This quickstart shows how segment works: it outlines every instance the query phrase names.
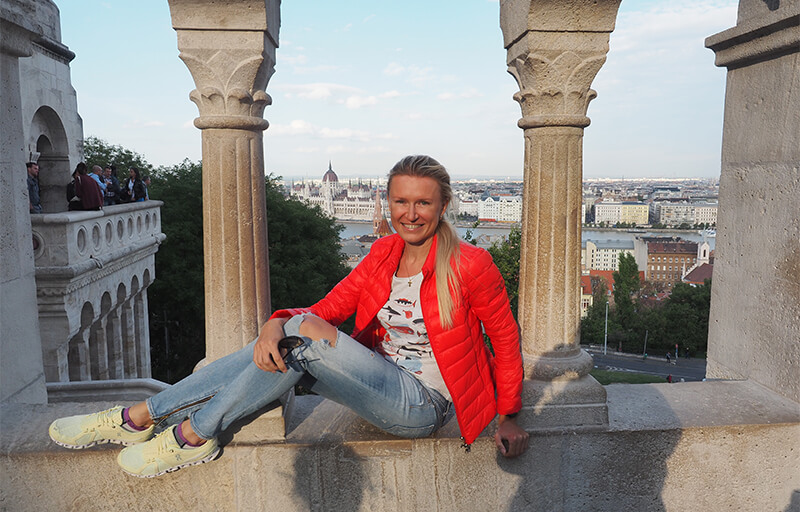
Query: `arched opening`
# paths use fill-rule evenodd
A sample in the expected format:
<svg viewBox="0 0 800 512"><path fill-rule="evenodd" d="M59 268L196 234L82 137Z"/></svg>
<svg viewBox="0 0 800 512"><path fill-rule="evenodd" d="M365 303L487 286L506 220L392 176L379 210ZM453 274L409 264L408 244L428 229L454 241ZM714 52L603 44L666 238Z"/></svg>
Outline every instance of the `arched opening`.
<svg viewBox="0 0 800 512"><path fill-rule="evenodd" d="M81 326L79 332L69 341L68 358L68 372L70 381L81 381L90 379L89 368L89 338L91 326L94 318L94 308L90 302L85 302L81 311Z"/></svg>
<svg viewBox="0 0 800 512"><path fill-rule="evenodd" d="M40 168L39 178L41 201L43 212L48 213L67 211L67 202L65 196L65 189L71 178L68 143L65 129L59 116L51 107L43 106L37 110L32 119L29 145L38 155L37 161ZM35 160L36 155L32 150L31 158Z"/></svg>

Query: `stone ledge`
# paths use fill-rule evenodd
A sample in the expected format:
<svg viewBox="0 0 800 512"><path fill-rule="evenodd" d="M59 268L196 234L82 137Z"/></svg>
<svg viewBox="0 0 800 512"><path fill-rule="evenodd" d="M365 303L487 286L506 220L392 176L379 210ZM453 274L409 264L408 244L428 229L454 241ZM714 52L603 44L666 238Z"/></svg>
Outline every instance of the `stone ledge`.
<svg viewBox="0 0 800 512"><path fill-rule="evenodd" d="M797 510L800 502L800 415L798 405L749 382L710 382L700 383L607 386L610 423L607 431L532 434L530 450L521 458L508 460L497 456L492 439L485 435L476 441L470 454L461 449L454 420L435 437L417 440L398 439L369 426L342 407L316 397L298 397L286 440L227 444L219 460L152 480L131 478L117 469L114 455L120 448L105 446L79 452L59 448L47 440L46 425L56 416L92 411L111 404L4 405L0 409L1 445L0 470L0 508L11 510L41 510L41 503L64 504L60 509L103 510L157 502L162 509L229 510L261 510L265 503L281 511L322 510L587 510L608 511L631 510Z"/></svg>

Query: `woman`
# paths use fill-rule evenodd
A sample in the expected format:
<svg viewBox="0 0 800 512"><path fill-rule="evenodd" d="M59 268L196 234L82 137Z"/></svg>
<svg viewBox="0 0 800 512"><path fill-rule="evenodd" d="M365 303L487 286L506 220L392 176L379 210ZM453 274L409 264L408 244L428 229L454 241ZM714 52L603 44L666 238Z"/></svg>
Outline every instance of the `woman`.
<svg viewBox="0 0 800 512"><path fill-rule="evenodd" d="M100 210L103 205L103 192L95 180L88 175L88 168L84 162L80 162L77 166L73 174L73 184L74 196L68 198L70 210ZM69 185L67 195L71 194ZM77 197L77 201L73 200Z"/></svg>
<svg viewBox="0 0 800 512"><path fill-rule="evenodd" d="M129 178L126 179L124 185L121 189L120 194L124 202L135 202L144 201L146 196L146 191L145 186L140 176L139 170L135 167L131 167L129 170Z"/></svg>
<svg viewBox="0 0 800 512"><path fill-rule="evenodd" d="M117 460L126 472L143 477L155 476L186 466L211 461L219 451L216 437L237 419L257 411L300 382L318 394L345 405L370 422L392 434L412 438L429 436L445 423L453 406L467 448L499 412L495 443L502 454L513 458L527 448L528 435L513 419L521 407L522 365L517 326L511 314L502 277L485 250L461 242L443 216L452 195L448 174L438 162L427 156L410 156L398 162L390 172L387 186L392 224L398 233L376 241L365 259L321 301L306 309L279 310L266 322L256 340L243 349L214 362L166 390L130 408L118 407L99 413L56 420L50 427L51 439L69 448L84 448L99 443L135 444L122 450ZM155 424L175 415L181 422L151 439ZM353 337L337 331L336 326L356 312ZM482 326L491 339L495 354L493 358L483 341Z"/></svg>

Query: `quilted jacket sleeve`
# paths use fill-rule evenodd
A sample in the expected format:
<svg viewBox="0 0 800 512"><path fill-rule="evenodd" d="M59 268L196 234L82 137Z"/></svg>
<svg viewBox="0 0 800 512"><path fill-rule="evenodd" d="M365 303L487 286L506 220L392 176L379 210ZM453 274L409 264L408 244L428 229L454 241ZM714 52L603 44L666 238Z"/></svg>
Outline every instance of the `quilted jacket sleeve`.
<svg viewBox="0 0 800 512"><path fill-rule="evenodd" d="M479 252L466 267L467 275L462 276L462 285L467 287L470 307L482 323L486 333L490 338L494 352L494 368L496 385L497 409L499 414L508 414L519 411L522 407L521 398L523 372L521 351L518 326L511 312L504 281L491 256L487 251L479 248Z"/></svg>

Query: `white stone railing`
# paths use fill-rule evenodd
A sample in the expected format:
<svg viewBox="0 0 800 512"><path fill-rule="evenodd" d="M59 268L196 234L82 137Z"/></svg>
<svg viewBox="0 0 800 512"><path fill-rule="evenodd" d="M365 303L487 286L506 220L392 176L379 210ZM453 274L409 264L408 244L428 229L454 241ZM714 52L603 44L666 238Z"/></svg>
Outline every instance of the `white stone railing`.
<svg viewBox="0 0 800 512"><path fill-rule="evenodd" d="M144 244L159 243L162 239L160 209L162 201L147 201L143 202L109 206L100 211L76 211L46 214L31 215L33 236L35 262L37 267L63 267L79 265L90 260L108 261L127 249L134 249Z"/></svg>
<svg viewBox="0 0 800 512"><path fill-rule="evenodd" d="M45 374L47 383L68 383L150 378L149 331L147 315L147 288L155 276L154 256L165 236L161 231L160 200L111 206L99 211L78 211L31 215L36 273L37 297ZM70 395L63 390L64 384L57 391L64 398ZM48 393L55 392L56 388L48 384Z"/></svg>

